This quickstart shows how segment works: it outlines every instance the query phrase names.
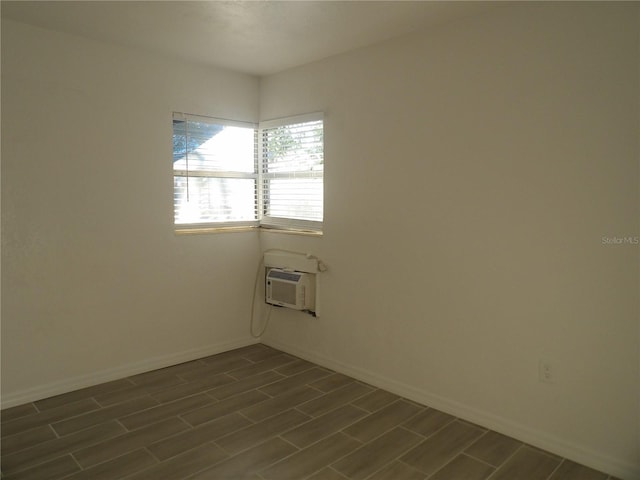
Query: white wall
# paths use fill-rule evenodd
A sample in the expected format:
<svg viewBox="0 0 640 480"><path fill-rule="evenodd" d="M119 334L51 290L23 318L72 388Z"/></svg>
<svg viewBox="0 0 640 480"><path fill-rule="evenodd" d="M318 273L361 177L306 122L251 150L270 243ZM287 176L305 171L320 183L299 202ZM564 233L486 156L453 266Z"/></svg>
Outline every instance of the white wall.
<svg viewBox="0 0 640 480"><path fill-rule="evenodd" d="M180 63L147 54L10 22L2 21L2 383L3 407L89 384L251 343L248 331L251 292L260 243L256 233L180 236L173 234L171 115L172 110L252 121L258 118L258 78Z"/></svg>
<svg viewBox="0 0 640 480"><path fill-rule="evenodd" d="M639 4L545 3L518 5L271 76L261 82L261 119L321 110L325 112L325 235L321 239L262 233L262 248L284 248L317 254L330 268L322 277L321 318L275 309L264 342L331 366L623 478L639 478L639 245L603 245L602 237L639 237ZM538 359L551 360L557 383L547 384L538 381Z"/></svg>

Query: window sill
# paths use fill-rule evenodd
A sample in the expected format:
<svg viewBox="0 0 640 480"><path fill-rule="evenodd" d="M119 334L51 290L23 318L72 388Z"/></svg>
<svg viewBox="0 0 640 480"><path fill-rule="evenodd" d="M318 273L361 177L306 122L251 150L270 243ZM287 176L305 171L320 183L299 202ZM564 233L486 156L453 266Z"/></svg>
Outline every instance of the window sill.
<svg viewBox="0 0 640 480"><path fill-rule="evenodd" d="M177 235L188 235L211 234L226 233L243 232L258 231L259 227L255 226L248 226L230 227L227 226L223 227L193 227L175 228L174 232Z"/></svg>
<svg viewBox="0 0 640 480"><path fill-rule="evenodd" d="M216 234L223 233L248 232L255 231L269 233L315 237L323 237L323 232L295 229L289 229L255 226L244 226L232 227L228 226L220 227L214 227L208 226L206 227L182 227L174 229L175 235L186 235Z"/></svg>
<svg viewBox="0 0 640 480"><path fill-rule="evenodd" d="M272 228L260 227L260 232L281 234L294 235L314 237L322 237L324 232L315 231L294 229L290 229Z"/></svg>

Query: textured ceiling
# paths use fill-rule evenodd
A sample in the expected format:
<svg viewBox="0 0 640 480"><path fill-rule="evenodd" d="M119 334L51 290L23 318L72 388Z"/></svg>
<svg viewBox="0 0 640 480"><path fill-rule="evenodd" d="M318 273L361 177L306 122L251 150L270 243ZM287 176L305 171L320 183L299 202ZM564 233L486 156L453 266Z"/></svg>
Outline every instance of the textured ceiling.
<svg viewBox="0 0 640 480"><path fill-rule="evenodd" d="M370 1L232 1L66 1L1 1L1 16L20 22L122 45L144 49L194 62L226 68L255 75L266 75L453 20L457 18L476 14L497 6L492 2Z"/></svg>

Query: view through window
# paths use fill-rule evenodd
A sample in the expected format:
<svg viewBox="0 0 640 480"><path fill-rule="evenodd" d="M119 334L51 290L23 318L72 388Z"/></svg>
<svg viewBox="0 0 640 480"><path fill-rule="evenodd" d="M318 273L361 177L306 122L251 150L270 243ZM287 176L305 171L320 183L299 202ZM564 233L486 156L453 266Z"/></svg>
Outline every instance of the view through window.
<svg viewBox="0 0 640 480"><path fill-rule="evenodd" d="M320 113L261 123L258 129L254 124L175 113L173 120L174 221L177 227L263 226L321 231L323 216L323 174L324 168L323 145L323 121Z"/></svg>

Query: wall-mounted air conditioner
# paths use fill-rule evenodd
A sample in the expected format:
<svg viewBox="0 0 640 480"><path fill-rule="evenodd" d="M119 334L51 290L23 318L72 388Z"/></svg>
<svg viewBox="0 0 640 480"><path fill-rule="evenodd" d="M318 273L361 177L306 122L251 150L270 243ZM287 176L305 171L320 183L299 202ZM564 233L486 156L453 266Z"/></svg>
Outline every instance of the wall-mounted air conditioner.
<svg viewBox="0 0 640 480"><path fill-rule="evenodd" d="M301 310L315 311L315 274L288 270L277 268L270 268L267 272L265 280L265 301L269 304Z"/></svg>

